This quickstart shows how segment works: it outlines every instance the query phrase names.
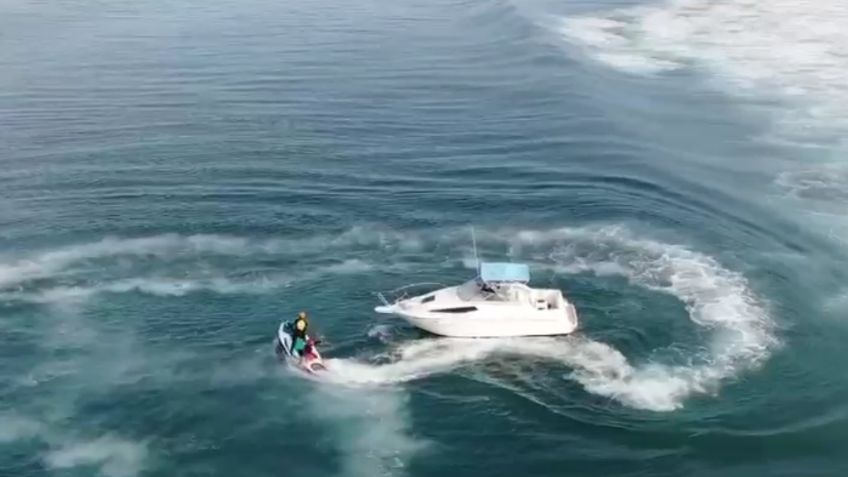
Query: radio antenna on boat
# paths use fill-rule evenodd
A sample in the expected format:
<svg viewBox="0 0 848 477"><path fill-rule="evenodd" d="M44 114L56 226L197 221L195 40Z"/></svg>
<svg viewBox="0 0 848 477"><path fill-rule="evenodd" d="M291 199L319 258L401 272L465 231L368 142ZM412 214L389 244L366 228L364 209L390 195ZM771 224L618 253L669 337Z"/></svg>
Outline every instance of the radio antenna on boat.
<svg viewBox="0 0 848 477"><path fill-rule="evenodd" d="M473 224L471 227L472 242L475 260L476 262L476 267L478 275L480 274L480 260L478 254L476 241L475 230Z"/></svg>

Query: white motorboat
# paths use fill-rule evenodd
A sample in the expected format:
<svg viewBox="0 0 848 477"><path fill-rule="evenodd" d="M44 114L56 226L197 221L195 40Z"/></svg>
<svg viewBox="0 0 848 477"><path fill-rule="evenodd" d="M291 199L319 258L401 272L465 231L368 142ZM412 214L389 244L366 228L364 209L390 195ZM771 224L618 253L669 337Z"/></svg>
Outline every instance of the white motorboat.
<svg viewBox="0 0 848 477"><path fill-rule="evenodd" d="M408 297L409 289L418 285L412 285L393 291L401 293L391 301L383 294L377 294L384 304L375 308L375 312L396 315L417 327L434 334L452 337L498 337L560 335L572 333L578 326L576 307L565 298L560 290L531 288L528 284L530 280L529 266L525 264L490 262L478 264L478 273L476 277L460 285L445 287Z"/></svg>

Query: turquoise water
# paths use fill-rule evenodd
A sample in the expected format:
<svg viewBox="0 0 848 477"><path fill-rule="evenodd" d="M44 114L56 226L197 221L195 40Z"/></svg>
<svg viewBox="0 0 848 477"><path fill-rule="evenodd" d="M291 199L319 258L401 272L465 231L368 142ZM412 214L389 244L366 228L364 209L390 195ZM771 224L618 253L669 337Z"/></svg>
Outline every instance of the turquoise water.
<svg viewBox="0 0 848 477"><path fill-rule="evenodd" d="M437 475L842 476L848 471L848 376L842 369L848 336L848 169L845 165L848 92L848 38L841 33L848 11L839 0L762 2L686 0L681 2L450 0L400 2L340 1L29 2L5 0L0 9L0 476L433 476ZM452 283L473 275L472 224L483 258L529 262L535 285L561 288L582 317L579 332L569 337L457 341L430 336L373 312L375 293L418 281ZM271 343L278 323L308 309L332 372L323 382L304 379L276 361Z"/></svg>

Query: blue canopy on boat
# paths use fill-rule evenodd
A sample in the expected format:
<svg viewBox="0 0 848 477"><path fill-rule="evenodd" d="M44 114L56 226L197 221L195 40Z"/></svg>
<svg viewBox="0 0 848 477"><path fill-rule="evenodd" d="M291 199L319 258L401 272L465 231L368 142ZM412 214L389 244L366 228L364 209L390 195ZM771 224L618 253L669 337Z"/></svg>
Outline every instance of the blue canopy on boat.
<svg viewBox="0 0 848 477"><path fill-rule="evenodd" d="M511 263L485 262L480 264L480 278L486 282L529 282L530 276L529 268L527 264Z"/></svg>

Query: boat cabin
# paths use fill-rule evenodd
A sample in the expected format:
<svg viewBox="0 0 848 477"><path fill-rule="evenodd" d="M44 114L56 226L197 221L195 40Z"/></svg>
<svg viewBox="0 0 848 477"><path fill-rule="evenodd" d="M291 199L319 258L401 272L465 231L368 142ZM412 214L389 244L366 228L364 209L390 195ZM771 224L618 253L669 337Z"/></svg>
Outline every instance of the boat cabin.
<svg viewBox="0 0 848 477"><path fill-rule="evenodd" d="M556 297L540 296L539 291L533 289L528 286L530 278L529 267L525 264L511 263L487 262L480 264L478 276L457 288L457 297L463 301L479 301L521 303L529 304L538 309L550 309L556 307L557 303Z"/></svg>

